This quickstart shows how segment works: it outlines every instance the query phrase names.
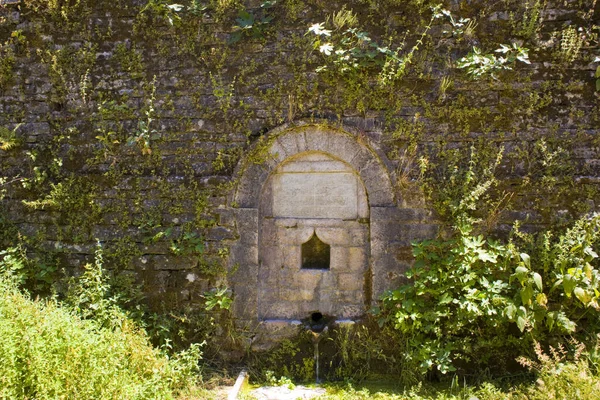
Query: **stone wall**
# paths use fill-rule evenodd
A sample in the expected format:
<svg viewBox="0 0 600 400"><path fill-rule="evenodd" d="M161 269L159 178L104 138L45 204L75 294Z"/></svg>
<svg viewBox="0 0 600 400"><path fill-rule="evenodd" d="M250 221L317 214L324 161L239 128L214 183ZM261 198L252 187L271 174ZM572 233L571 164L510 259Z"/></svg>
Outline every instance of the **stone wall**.
<svg viewBox="0 0 600 400"><path fill-rule="evenodd" d="M356 26L382 47L387 42L406 61L406 71L390 77L381 54L341 63L321 52L308 28L319 22L333 31L332 41L346 29L333 26L331 17L343 4L315 1L244 2L190 1L179 11L168 2L133 0L60 2L4 1L0 7L0 145L3 247L20 243L46 268L31 279L35 284L78 272L83 264L92 261L97 242L102 245L107 266L116 273L130 274L142 285L150 303L159 308L203 307L205 290L224 284L234 290L234 314L241 324L280 318L296 320L316 310L354 318L366 310L382 291L399 283L412 259L410 241L434 237L444 225L444 216L435 213L435 200L425 195L422 169L427 161L432 169L452 160L447 154L468 154L471 146L505 151L497 172L503 183L496 189L512 200L489 220L495 233L503 236L517 219L530 231L598 209L597 188L600 171L598 90L594 74L598 65L598 16L592 1L531 3L529 8L517 1L444 3L454 18L432 19L428 2L342 2L355 12ZM507 68L473 81L456 63L476 46L491 54L504 43L528 47L531 65L515 61ZM298 248L313 232L331 246L331 271L301 271ZM298 206L285 168L301 168L304 175L294 188L304 192L315 177L324 202L341 202L341 210ZM457 24L461 17L474 21L467 32ZM345 186L338 201L327 194ZM356 187L356 198L345 194ZM333 179L333 171L347 174Z"/></svg>

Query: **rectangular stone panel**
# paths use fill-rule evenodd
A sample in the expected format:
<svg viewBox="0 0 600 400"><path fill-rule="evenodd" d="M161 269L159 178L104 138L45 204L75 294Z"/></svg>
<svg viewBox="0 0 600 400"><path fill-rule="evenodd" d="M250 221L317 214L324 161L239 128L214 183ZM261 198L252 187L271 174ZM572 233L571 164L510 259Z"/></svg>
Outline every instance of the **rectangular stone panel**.
<svg viewBox="0 0 600 400"><path fill-rule="evenodd" d="M286 173L275 175L273 182L273 217L355 219L358 215L358 185L356 176L351 173Z"/></svg>
<svg viewBox="0 0 600 400"><path fill-rule="evenodd" d="M350 172L351 168L346 164L340 161L332 160L324 160L316 162L309 160L307 161L303 159L302 161L294 161L288 162L280 168L282 172L329 172Z"/></svg>

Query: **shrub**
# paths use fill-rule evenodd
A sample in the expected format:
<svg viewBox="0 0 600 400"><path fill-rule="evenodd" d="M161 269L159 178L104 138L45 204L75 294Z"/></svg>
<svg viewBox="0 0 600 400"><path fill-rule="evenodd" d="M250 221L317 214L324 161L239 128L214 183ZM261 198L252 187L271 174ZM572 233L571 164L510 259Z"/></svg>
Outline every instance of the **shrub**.
<svg viewBox="0 0 600 400"><path fill-rule="evenodd" d="M521 233L517 223L508 241L494 240L485 233L489 231L505 195L498 200L496 170L502 159L502 150L498 152L494 161L490 152L480 152L473 144L468 161L456 151L444 153L448 159L445 168L430 168L424 185L439 215L450 224L437 239L413 243L414 264L407 272L408 283L383 295L379 323L389 323L408 337L407 360L419 363L422 374L433 369L445 373L456 370L458 366L496 369L517 356L529 353L531 341L562 343L569 334L583 341L591 339L599 330L600 302L600 215L583 216L568 229L552 227L536 234Z"/></svg>
<svg viewBox="0 0 600 400"><path fill-rule="evenodd" d="M449 239L430 240L413 244L414 266L405 274L411 282L385 294L382 300L382 321L391 322L394 327L410 337L408 357L419 362L422 372L432 369L445 373L456 369L456 360L463 360L489 367L495 352L499 352L500 359L523 354L529 339L562 341L565 334L574 335L582 340L598 331L600 284L600 271L597 252L600 245L600 214L579 219L570 229L559 235L549 231L533 236L522 236L527 240L519 245L511 240L506 246L485 237L472 235L469 226L463 226Z"/></svg>
<svg viewBox="0 0 600 400"><path fill-rule="evenodd" d="M192 382L198 371L197 363L200 356L200 345L192 345L189 350L170 356L151 346L145 333L124 315L111 325L101 324L107 320L83 319L73 310L53 300L44 301L31 299L18 289L14 280L5 275L0 275L0 398L33 398L40 399L71 398L86 399L109 398L138 399L172 398Z"/></svg>
<svg viewBox="0 0 600 400"><path fill-rule="evenodd" d="M463 230L450 240L431 240L413 244L413 253L417 261L406 275L412 281L383 296L383 315L396 328L409 337L408 358L418 362L422 372L435 368L443 373L456 370L455 360L471 361L476 358L478 364L487 364L495 351L514 339L509 330L509 322L503 310L512 303L510 286L508 282L511 273L510 266L511 257L505 246Z"/></svg>

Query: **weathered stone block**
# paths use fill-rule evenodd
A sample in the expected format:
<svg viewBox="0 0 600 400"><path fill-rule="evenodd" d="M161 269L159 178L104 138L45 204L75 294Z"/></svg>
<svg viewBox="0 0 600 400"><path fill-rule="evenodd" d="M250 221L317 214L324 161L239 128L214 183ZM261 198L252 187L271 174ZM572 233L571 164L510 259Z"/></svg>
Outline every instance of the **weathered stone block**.
<svg viewBox="0 0 600 400"><path fill-rule="evenodd" d="M356 142L355 140L348 135L343 134L339 133L331 133L329 141L329 145L332 153L334 153L336 157L338 157L345 162L352 165L351 162L361 150L360 146Z"/></svg>
<svg viewBox="0 0 600 400"><path fill-rule="evenodd" d="M234 286L234 287L247 286L255 288L257 284L258 280L258 265L254 264L246 264L242 265L237 265L231 272L231 274L228 278L228 282Z"/></svg>
<svg viewBox="0 0 600 400"><path fill-rule="evenodd" d="M330 151L329 142L330 135L328 133L316 130L306 130L305 135L307 148L313 151L321 151L326 153Z"/></svg>
<svg viewBox="0 0 600 400"><path fill-rule="evenodd" d="M288 156L288 154L285 149L279 142L280 141L274 140L269 150L270 157L278 164L285 160Z"/></svg>
<svg viewBox="0 0 600 400"><path fill-rule="evenodd" d="M333 246L348 247L355 247L364 246L367 244L368 236L368 230L365 228L349 229L342 227L320 227L315 230L317 235L326 243Z"/></svg>
<svg viewBox="0 0 600 400"><path fill-rule="evenodd" d="M209 230L206 239L212 241L220 241L229 239L233 239L235 238L235 234L228 228L220 226L215 226L217 227L214 227Z"/></svg>
<svg viewBox="0 0 600 400"><path fill-rule="evenodd" d="M256 328L256 337L251 346L252 350L257 351L266 351L272 348L285 339L288 339L297 336L302 328L301 322L297 320L264 320Z"/></svg>
<svg viewBox="0 0 600 400"><path fill-rule="evenodd" d="M298 147L296 136L291 134L283 135L277 138L277 141L285 153L289 156L295 155L299 152Z"/></svg>
<svg viewBox="0 0 600 400"><path fill-rule="evenodd" d="M235 216L236 222L241 244L247 245L258 246L258 210L253 208L239 208L235 210Z"/></svg>
<svg viewBox="0 0 600 400"><path fill-rule="evenodd" d="M258 313L256 294L255 290L250 286L244 286L240 285L233 288L233 295L232 312L236 317L236 318L248 320L256 320Z"/></svg>
<svg viewBox="0 0 600 400"><path fill-rule="evenodd" d="M278 241L283 245L293 245L298 246L305 242L309 240L315 230L313 227L298 227L296 228L278 228L274 239ZM264 239L268 240L269 236Z"/></svg>
<svg viewBox="0 0 600 400"><path fill-rule="evenodd" d="M149 269L165 271L174 270L186 270L195 268L198 264L198 258L194 256L180 256L156 254L147 254L149 255L144 255L134 261L133 263L136 268L143 269Z"/></svg>
<svg viewBox="0 0 600 400"><path fill-rule="evenodd" d="M362 295L362 291L364 288L364 279L356 279L358 278L363 278L354 273L339 273L338 276L338 283L339 287L344 289L345 291L356 292L361 292L360 294Z"/></svg>
<svg viewBox="0 0 600 400"><path fill-rule="evenodd" d="M366 270L368 265L367 262L367 256L365 253L365 247L351 247L346 249L348 256L348 260L346 264L348 271L360 273L364 273Z"/></svg>
<svg viewBox="0 0 600 400"><path fill-rule="evenodd" d="M260 191L263 183L266 179L268 174L261 166L254 164L250 164L245 172L247 179L244 179L240 184L237 189L235 200L238 206L242 208L258 208L258 203Z"/></svg>

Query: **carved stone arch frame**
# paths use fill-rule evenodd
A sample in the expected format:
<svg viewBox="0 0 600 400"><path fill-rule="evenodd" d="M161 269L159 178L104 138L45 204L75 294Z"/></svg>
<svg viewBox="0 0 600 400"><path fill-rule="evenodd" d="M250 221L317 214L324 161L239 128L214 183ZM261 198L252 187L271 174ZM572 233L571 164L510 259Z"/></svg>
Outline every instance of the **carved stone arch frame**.
<svg viewBox="0 0 600 400"><path fill-rule="evenodd" d="M365 187L370 216L369 237L368 281L370 285L369 298L374 299L390 286L386 275L394 261L393 255L388 251L394 239L392 235L388 235L390 215L396 215L397 199L392 184L390 163L380 151L367 143L367 139L346 129L334 128L323 124L297 123L293 126L283 126L270 132L265 141L254 146L240 164L236 172L237 185L231 196L230 201L234 216L239 237L231 247L228 283L233 290L234 298L232 313L238 325L254 326L260 322L258 310L259 250L260 202L262 189L269 178L283 162L300 154L310 152L324 153L349 165L359 177ZM252 162L256 159L265 160L262 162Z"/></svg>

